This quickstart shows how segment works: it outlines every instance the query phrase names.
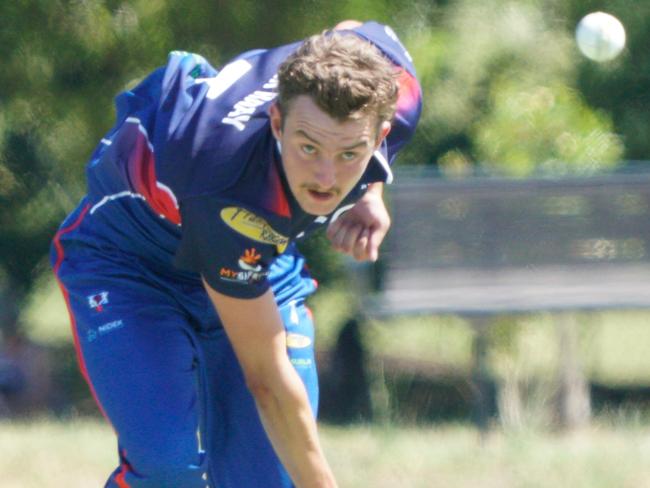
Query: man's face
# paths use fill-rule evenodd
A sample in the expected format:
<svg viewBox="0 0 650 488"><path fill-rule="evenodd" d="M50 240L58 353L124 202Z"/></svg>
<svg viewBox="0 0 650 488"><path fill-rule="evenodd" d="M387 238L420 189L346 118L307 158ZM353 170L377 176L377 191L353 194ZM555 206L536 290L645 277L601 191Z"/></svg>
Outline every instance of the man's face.
<svg viewBox="0 0 650 488"><path fill-rule="evenodd" d="M365 116L359 119L341 122L332 118L320 109L309 96L303 95L292 100L284 118L275 104L270 108L271 126L275 137L281 144L283 166L290 189L303 211L313 215L325 215L334 211L344 198L358 182L365 170L373 153L390 130L390 123L384 122L381 126L378 134L376 118L372 116Z"/></svg>

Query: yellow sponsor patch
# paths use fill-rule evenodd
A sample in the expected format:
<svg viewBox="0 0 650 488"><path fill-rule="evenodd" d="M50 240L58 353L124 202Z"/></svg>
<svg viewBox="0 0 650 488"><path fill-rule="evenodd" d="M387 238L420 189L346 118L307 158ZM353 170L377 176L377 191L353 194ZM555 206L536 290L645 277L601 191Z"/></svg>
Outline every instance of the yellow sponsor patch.
<svg viewBox="0 0 650 488"><path fill-rule="evenodd" d="M264 219L241 207L227 207L221 210L220 215L223 221L230 227L239 233L258 242L275 245L279 253L283 253L288 244L289 239L275 231Z"/></svg>
<svg viewBox="0 0 650 488"><path fill-rule="evenodd" d="M301 348L305 348L311 345L312 341L309 337L303 335L292 333L288 333L286 340L288 349L289 348L297 349Z"/></svg>

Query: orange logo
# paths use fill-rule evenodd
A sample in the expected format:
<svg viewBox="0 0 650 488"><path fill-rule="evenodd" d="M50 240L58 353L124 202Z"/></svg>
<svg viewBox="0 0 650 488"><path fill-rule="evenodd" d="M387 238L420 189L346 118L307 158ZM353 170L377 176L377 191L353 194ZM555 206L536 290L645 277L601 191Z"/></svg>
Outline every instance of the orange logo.
<svg viewBox="0 0 650 488"><path fill-rule="evenodd" d="M221 277L232 278L236 278L238 273L237 271L234 271L230 269L222 267L220 270L220 275Z"/></svg>
<svg viewBox="0 0 650 488"><path fill-rule="evenodd" d="M261 255L257 253L255 247L250 249L246 249L244 253L241 257L241 261L242 261L250 266L254 266L258 263L261 258Z"/></svg>

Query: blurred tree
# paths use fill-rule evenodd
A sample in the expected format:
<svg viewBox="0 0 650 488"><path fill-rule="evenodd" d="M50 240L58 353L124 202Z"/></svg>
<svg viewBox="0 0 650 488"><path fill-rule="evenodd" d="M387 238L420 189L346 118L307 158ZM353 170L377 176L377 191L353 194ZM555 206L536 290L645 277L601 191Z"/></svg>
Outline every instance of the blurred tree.
<svg viewBox="0 0 650 488"><path fill-rule="evenodd" d="M445 11L438 29L412 31L411 48L425 86L425 110L419 138L410 150L410 160L436 164L449 173L466 173L462 167L479 164L494 172L522 176L538 171L560 174L594 171L617 164L622 154L622 145L607 114L597 112L586 103L575 88L577 51L553 0L494 0L490 2L463 0L451 4Z"/></svg>
<svg viewBox="0 0 650 488"><path fill-rule="evenodd" d="M556 0L556 11L564 18L567 31L572 34L576 24L587 13L600 10L615 15L623 24L626 30L627 46L621 55L614 60L606 63L596 63L576 54L577 68L577 87L584 96L588 104L611 114L616 132L621 136L625 143L623 158L630 160L650 160L650 139L646 136L650 130L650 93L647 88L650 81L650 58L647 47L650 43L650 3L631 0Z"/></svg>
<svg viewBox="0 0 650 488"><path fill-rule="evenodd" d="M476 153L481 161L494 172L515 176L525 176L535 172L558 176L570 174L591 174L618 165L622 154L622 144L612 130L612 124L608 117L587 107L577 92L562 84L549 84L539 85L532 83L529 89L525 91L525 81L514 81L512 77L508 77L500 82L495 80L491 88L490 103L491 110L474 125L474 137Z"/></svg>
<svg viewBox="0 0 650 488"><path fill-rule="evenodd" d="M0 269L4 278L2 300L4 309L3 332L10 335L16 331L19 307L30 290L37 265L44 262L50 240L59 222L83 193L83 165L92 147L111 123L113 112L110 106L112 97L129 76L144 74L141 63L153 54L162 53L162 44L153 33L164 39L165 29L159 28L154 19L162 1L132 2L112 6L103 2L48 2L33 0L21 2L2 2L0 11L3 27L0 31L0 51L4 68L0 74L0 171L0 222L4 229L0 236ZM132 46L147 46L138 51Z"/></svg>

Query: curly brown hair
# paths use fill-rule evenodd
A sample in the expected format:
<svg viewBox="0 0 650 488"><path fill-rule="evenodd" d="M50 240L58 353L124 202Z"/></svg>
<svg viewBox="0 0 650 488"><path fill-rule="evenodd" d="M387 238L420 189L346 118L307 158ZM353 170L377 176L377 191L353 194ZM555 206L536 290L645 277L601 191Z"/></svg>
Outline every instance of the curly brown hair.
<svg viewBox="0 0 650 488"><path fill-rule="evenodd" d="M292 100L301 95L309 95L318 107L333 118L340 121L357 118L369 114L377 114L378 124L393 119L398 92L397 78L399 73L396 67L374 45L353 34L327 31L322 34L308 37L296 51L285 60L278 70L278 105L282 113L286 114Z"/></svg>

